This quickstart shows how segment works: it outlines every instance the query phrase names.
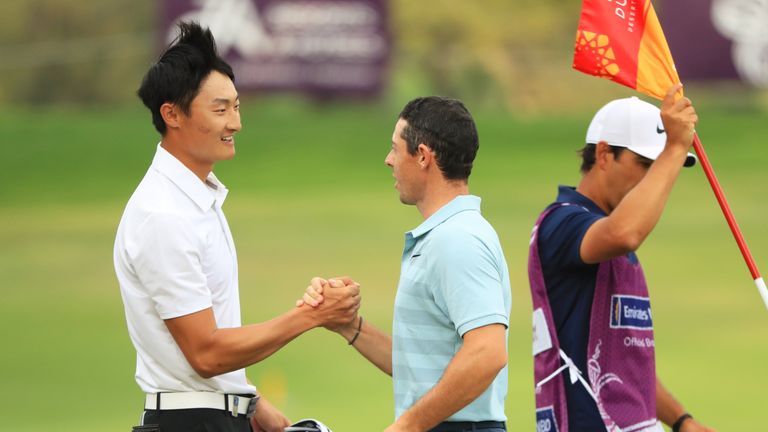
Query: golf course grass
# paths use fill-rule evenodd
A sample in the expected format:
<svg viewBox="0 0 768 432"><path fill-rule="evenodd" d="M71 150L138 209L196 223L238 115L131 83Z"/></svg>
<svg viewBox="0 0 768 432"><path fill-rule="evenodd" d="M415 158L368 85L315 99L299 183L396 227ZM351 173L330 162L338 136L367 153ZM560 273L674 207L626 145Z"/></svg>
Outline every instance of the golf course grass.
<svg viewBox="0 0 768 432"><path fill-rule="evenodd" d="M133 379L135 354L127 333L119 291L112 267L112 245L121 210L152 159L158 139L146 111L138 107L127 109L90 109L0 110L1 151L0 194L0 325L2 329L0 431L127 431L138 422L143 397ZM404 232L421 223L417 209L400 204L389 169L383 164L398 110L382 106L316 105L294 101L243 102L243 131L237 135L237 157L216 166L216 174L231 189L225 207L238 249L243 322L264 321L292 307L312 276L350 275L362 284L364 319L388 330L390 326ZM646 271L654 307L658 375L694 416L722 431L753 430L761 423L768 356L768 316L699 166L683 172L660 224L638 253ZM520 119L497 113L476 113L481 143L469 189L483 198L483 213L499 233L511 273L513 300L509 344L508 428L512 431L534 430L530 303L526 270L528 238L537 214L554 198L557 184L575 184L579 179L576 151L582 144L590 114ZM383 430L393 419L392 383L337 336L321 329L309 332L272 357L247 371L262 393L291 418L316 417L338 432ZM709 109L700 109L699 133L759 266L768 273L768 127L764 113Z"/></svg>

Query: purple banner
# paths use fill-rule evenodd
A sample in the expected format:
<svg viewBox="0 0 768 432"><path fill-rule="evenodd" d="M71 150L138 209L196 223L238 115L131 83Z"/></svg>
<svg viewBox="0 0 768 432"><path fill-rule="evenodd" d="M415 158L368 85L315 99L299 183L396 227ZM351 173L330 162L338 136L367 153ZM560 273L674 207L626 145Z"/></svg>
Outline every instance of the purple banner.
<svg viewBox="0 0 768 432"><path fill-rule="evenodd" d="M175 23L182 20L194 20L210 28L216 39L220 53L234 69L237 85L239 90L302 91L325 96L348 95L374 95L380 92L385 82L390 46L386 0L164 0L162 31L167 43L176 36Z"/></svg>
<svg viewBox="0 0 768 432"><path fill-rule="evenodd" d="M755 86L768 87L768 0L666 0L660 7L659 16L677 68L683 82L689 79L740 79Z"/></svg>

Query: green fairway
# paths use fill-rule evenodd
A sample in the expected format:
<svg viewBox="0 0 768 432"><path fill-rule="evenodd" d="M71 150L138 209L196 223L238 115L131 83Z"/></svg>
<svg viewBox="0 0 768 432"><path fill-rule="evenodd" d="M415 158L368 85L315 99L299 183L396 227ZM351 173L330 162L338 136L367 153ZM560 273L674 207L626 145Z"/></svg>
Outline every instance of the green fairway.
<svg viewBox="0 0 768 432"><path fill-rule="evenodd" d="M3 331L0 431L127 431L138 422L143 397L133 379L135 355L126 330L119 290L112 268L112 244L122 208L152 159L158 138L151 128L149 114L138 107L124 110L0 110L1 151L0 192L0 327ZM243 130L237 137L237 157L216 167L217 176L231 189L225 206L238 249L243 322L264 321L292 307L312 276L350 275L362 283L364 319L389 329L404 233L421 222L417 210L399 204L389 169L383 165L397 111L383 106L320 106L288 101L243 102ZM683 173L659 227L639 251L652 293L659 376L694 415L720 430L752 430L760 423L768 357L768 316L699 166ZM526 270L529 233L537 214L553 199L558 183L573 184L579 179L576 151L582 143L589 116L517 120L506 115L477 113L481 147L470 184L471 192L482 197L484 213L499 233L512 276L513 300L509 346L508 426L511 431L534 430L530 305ZM291 418L317 417L339 432L382 430L393 418L391 380L361 358L339 336L315 329L248 372L261 391ZM765 146L768 129L764 113L724 111L702 108L699 132L759 266L768 273L768 151Z"/></svg>

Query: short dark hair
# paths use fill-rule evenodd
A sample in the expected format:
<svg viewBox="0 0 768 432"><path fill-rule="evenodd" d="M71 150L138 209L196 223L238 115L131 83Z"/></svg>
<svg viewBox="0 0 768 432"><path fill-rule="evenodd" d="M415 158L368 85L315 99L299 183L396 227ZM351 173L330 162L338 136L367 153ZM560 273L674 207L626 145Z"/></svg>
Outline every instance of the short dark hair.
<svg viewBox="0 0 768 432"><path fill-rule="evenodd" d="M209 29L205 29L195 22L182 22L178 24L179 34L161 56L157 62L152 65L144 77L137 93L145 105L151 111L153 124L159 133L164 136L166 129L166 125L160 113L160 108L164 103L169 102L179 106L183 113L188 114L192 100L197 96L202 82L212 71L217 71L227 76L234 81L234 74L231 67L218 55L214 38Z"/></svg>
<svg viewBox="0 0 768 432"><path fill-rule="evenodd" d="M582 160L580 170L582 174L586 174L591 170L594 165L596 161L596 144L587 143L583 148L576 152L581 156ZM609 147L614 156L617 160L626 148L625 147L613 146L609 145Z"/></svg>
<svg viewBox="0 0 768 432"><path fill-rule="evenodd" d="M423 143L435 152L438 166L446 179L453 180L465 180L470 176L473 163L479 147L479 142L476 126L470 113L461 101L454 99L435 96L417 98L409 102L398 116L408 123L403 130L401 136L406 142L408 151L411 155L415 154L419 145Z"/></svg>

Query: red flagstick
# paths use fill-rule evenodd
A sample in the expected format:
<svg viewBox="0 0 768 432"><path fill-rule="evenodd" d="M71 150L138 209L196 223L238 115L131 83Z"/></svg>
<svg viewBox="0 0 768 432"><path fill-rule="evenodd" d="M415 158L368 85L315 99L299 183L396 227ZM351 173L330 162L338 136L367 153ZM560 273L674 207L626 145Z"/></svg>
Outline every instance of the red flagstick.
<svg viewBox="0 0 768 432"><path fill-rule="evenodd" d="M669 86L680 81L660 24L650 0L629 0L622 3L600 0L583 0L574 52L573 67L584 73L609 79L661 100ZM758 270L706 155L699 139L695 134L694 147L721 208L749 269L766 307L768 309L768 289ZM625 20L628 11L634 16L629 25Z"/></svg>
<svg viewBox="0 0 768 432"><path fill-rule="evenodd" d="M749 249L744 239L738 224L732 212L716 176L713 170L703 147L697 133L694 136L694 148L708 180L730 228L758 289L765 305L768 309L768 290Z"/></svg>

